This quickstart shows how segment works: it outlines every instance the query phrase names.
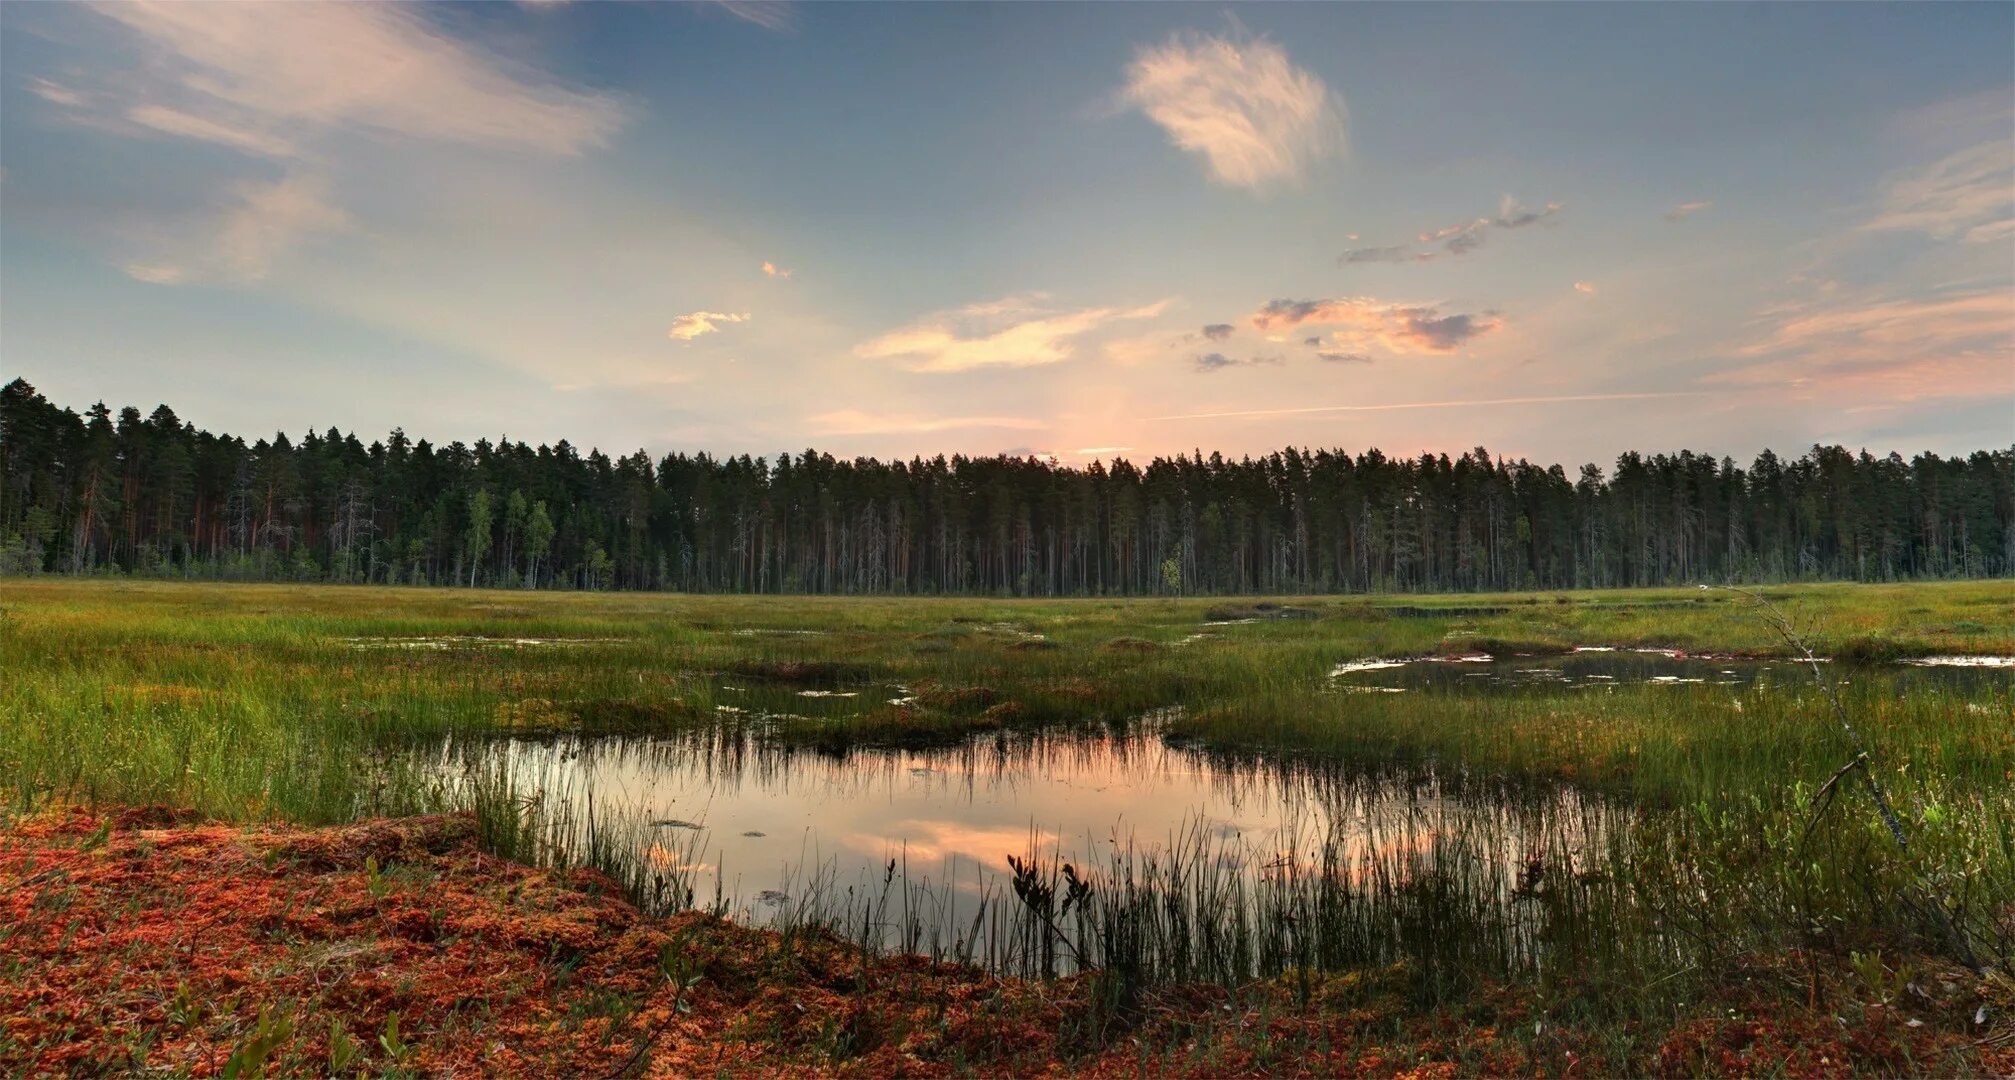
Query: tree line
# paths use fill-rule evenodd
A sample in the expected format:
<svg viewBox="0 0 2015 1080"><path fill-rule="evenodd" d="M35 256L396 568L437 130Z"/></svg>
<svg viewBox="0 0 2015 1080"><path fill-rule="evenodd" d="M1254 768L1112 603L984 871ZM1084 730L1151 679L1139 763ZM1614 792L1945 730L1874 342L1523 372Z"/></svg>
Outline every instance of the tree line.
<svg viewBox="0 0 2015 1080"><path fill-rule="evenodd" d="M675 453L656 459L502 440L438 446L396 430L369 445L339 430L252 440L197 429L164 404L151 411L59 408L19 378L0 388L0 574L123 574L220 579L719 592L1097 595L1550 589L1710 582L1981 577L2015 574L2015 448L1909 459L1818 445L1793 460L1764 450L1748 467L1703 453L1622 454L1608 472L1590 463L1577 472L1473 452L1412 458L1292 448L1251 459L1198 454L1074 467L1030 457L839 458L809 450L774 458Z"/></svg>

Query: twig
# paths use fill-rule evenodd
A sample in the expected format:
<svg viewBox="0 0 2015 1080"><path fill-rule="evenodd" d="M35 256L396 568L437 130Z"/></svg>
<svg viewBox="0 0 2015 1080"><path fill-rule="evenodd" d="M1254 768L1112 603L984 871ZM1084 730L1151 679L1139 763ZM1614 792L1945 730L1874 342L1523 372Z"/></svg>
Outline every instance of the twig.
<svg viewBox="0 0 2015 1080"><path fill-rule="evenodd" d="M1849 718L1835 686L1822 672L1820 661L1784 613L1760 593L1735 586L1703 586L1733 593L1751 600L1786 643L1796 650L1830 703L1837 722L1846 735L1857 761L1865 761L1868 755L1865 742ZM1885 791L1870 769L1863 767L1860 776L1876 804L1880 815L1898 847L1908 851L1909 844L1906 832Z"/></svg>
<svg viewBox="0 0 2015 1080"><path fill-rule="evenodd" d="M1815 807L1806 827L1801 836L1800 847L1805 845L1835 793L1838 781L1849 771L1858 767L1865 768L1867 760L1865 753L1858 755L1833 773L1831 777L1818 788L1814 796Z"/></svg>
<svg viewBox="0 0 2015 1080"><path fill-rule="evenodd" d="M1906 831L1884 788L1868 765L1869 755L1862 737L1852 723L1832 681L1825 677L1818 658L1784 613L1759 592L1730 585L1713 586L1701 585L1702 589L1725 591L1751 600L1784 641L1797 652L1828 699L1840 728L1847 736L1854 758L1827 782L1829 787L1845 773L1856 768L1894 842L1907 855L1910 849ZM1958 960L1977 974L1983 970L1968 941L1953 921L1945 897L1919 874L1919 884L1928 894L1944 935Z"/></svg>

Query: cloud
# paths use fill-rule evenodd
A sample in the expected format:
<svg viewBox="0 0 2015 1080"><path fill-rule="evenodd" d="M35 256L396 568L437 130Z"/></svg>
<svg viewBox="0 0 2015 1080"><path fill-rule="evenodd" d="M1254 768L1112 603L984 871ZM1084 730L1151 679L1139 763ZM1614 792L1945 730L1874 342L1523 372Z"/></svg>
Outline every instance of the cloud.
<svg viewBox="0 0 2015 1080"><path fill-rule="evenodd" d="M1493 312L1442 314L1438 305L1398 304L1361 297L1322 300L1271 300L1250 318L1254 328L1264 331L1307 324L1336 327L1328 337L1342 352L1365 353L1377 349L1397 354L1450 353L1473 340L1503 327L1502 318Z"/></svg>
<svg viewBox="0 0 2015 1080"><path fill-rule="evenodd" d="M1342 151L1346 124L1344 105L1317 76L1292 64L1282 48L1264 39L1246 39L1180 32L1161 44L1137 49L1120 97L1162 128L1174 146L1202 157L1211 180L1229 186L1256 189L1279 183L1298 184L1315 161Z"/></svg>
<svg viewBox="0 0 2015 1080"><path fill-rule="evenodd" d="M1360 247L1347 250L1339 258L1339 264L1429 262L1440 258L1464 255L1482 246L1492 230L1515 230L1545 221L1557 215L1564 208L1559 202L1550 202L1539 208L1526 207L1509 194L1502 197L1497 215L1482 217L1420 234L1417 238L1418 245L1436 245L1428 250L1419 250L1411 245L1389 245Z"/></svg>
<svg viewBox="0 0 2015 1080"><path fill-rule="evenodd" d="M793 5L782 0L716 0L717 6L736 18L771 31L782 32L793 31L796 26L796 13Z"/></svg>
<svg viewBox="0 0 2015 1080"><path fill-rule="evenodd" d="M1166 301L1135 308L1104 307L1055 312L1042 306L1038 297L1016 297L935 313L856 346L853 355L863 359L894 359L903 361L909 370L921 372L955 372L987 367L1023 367L1053 364L1072 358L1075 338L1114 322L1155 317L1166 307Z"/></svg>
<svg viewBox="0 0 2015 1080"><path fill-rule="evenodd" d="M1236 367L1270 365L1281 364L1282 358L1278 356L1256 356L1241 359L1230 357L1220 352L1213 352L1193 357L1194 368L1199 372L1211 372Z"/></svg>
<svg viewBox="0 0 2015 1080"><path fill-rule="evenodd" d="M81 107L87 104L87 98L82 94L70 88L43 78L30 78L26 85L30 91L43 99L60 106L71 108Z"/></svg>
<svg viewBox="0 0 2015 1080"><path fill-rule="evenodd" d="M177 133L217 141L216 132L239 132L225 142L261 153L291 153L293 132L358 132L570 155L604 144L624 120L621 108L609 97L560 85L526 68L434 30L418 8L383 4L233 4L130 3L105 5L94 9L144 39L149 60L117 87L133 109L154 107L156 119L173 114Z"/></svg>
<svg viewBox="0 0 2015 1080"><path fill-rule="evenodd" d="M1359 353L1353 353L1337 351L1321 351L1317 353L1318 358L1324 361L1334 363L1372 363L1372 357Z"/></svg>
<svg viewBox="0 0 2015 1080"><path fill-rule="evenodd" d="M1591 295L1597 292L1597 287L1594 283L1587 281L1577 281L1573 283L1573 289L1578 292Z"/></svg>
<svg viewBox="0 0 2015 1080"><path fill-rule="evenodd" d="M2015 390L2015 295L2002 288L1944 290L1927 296L1900 297L1871 291L1848 295L1835 292L1814 301L1790 305L1766 313L1767 334L1737 352L1748 364L1710 376L1711 381L1744 385L1792 385L1816 396L1834 399L1899 401L2005 393Z"/></svg>
<svg viewBox="0 0 2015 1080"><path fill-rule="evenodd" d="M1676 223L1682 221L1695 214L1710 208L1714 205L1710 199L1683 203L1673 206L1662 215L1665 221Z"/></svg>
<svg viewBox="0 0 2015 1080"><path fill-rule="evenodd" d="M1072 451L1075 456L1100 456L1124 453L1132 451L1135 447L1127 446L1101 446L1082 448Z"/></svg>
<svg viewBox="0 0 2015 1080"><path fill-rule="evenodd" d="M234 275L242 280L256 280L265 276L277 256L303 236L346 226L348 217L326 200L326 184L315 176L291 176L269 185L249 184L239 186L240 203L226 217L219 241L223 260Z"/></svg>
<svg viewBox="0 0 2015 1080"><path fill-rule="evenodd" d="M1882 206L1877 216L1861 226L1865 231L1906 230L1922 232L1941 239L1955 239L1975 243L2002 241L2015 232L2015 145L2004 136L1953 152L1929 166L1892 175L1882 185Z"/></svg>
<svg viewBox="0 0 2015 1080"><path fill-rule="evenodd" d="M761 268L763 273L768 277L788 279L793 276L794 270L786 268L781 268L769 261L763 261Z"/></svg>
<svg viewBox="0 0 2015 1080"><path fill-rule="evenodd" d="M1345 265L1368 263L1395 263L1411 261L1427 261L1436 257L1435 253L1416 254L1408 245L1388 245L1348 249L1339 259L1340 264Z"/></svg>
<svg viewBox="0 0 2015 1080"><path fill-rule="evenodd" d="M1230 337L1235 330L1234 325L1227 323L1205 325L1200 332L1205 339L1215 341L1221 341Z"/></svg>
<svg viewBox="0 0 2015 1080"><path fill-rule="evenodd" d="M216 143L259 156L285 158L294 155L294 147L282 139L251 130L229 126L215 120L159 105L142 105L129 109L124 117L133 123L160 133Z"/></svg>
<svg viewBox="0 0 2015 1080"><path fill-rule="evenodd" d="M254 282L265 278L281 255L307 237L348 227L349 216L328 201L326 181L314 174L296 173L270 183L246 182L234 186L232 202L200 227L204 239L179 245L193 256L182 259L141 259L128 261L122 268L129 276L151 284L172 285L204 280Z"/></svg>
<svg viewBox="0 0 2015 1080"><path fill-rule="evenodd" d="M164 264L133 262L125 265L122 269L130 277L149 284L168 285L180 284L188 278L188 270L179 266Z"/></svg>
<svg viewBox="0 0 2015 1080"><path fill-rule="evenodd" d="M1150 421L1173 421L1199 419L1246 418L1343 412L1372 412L1536 405L1593 402L1609 402L1709 396L1707 391L1674 391L1517 397L1488 399L1464 399L1396 403L1335 405L1213 412L1146 417Z"/></svg>
<svg viewBox="0 0 2015 1080"><path fill-rule="evenodd" d="M1310 347L1318 347L1322 344L1322 339L1320 335L1312 335L1307 337L1303 340L1303 344Z"/></svg>
<svg viewBox="0 0 2015 1080"><path fill-rule="evenodd" d="M140 46L76 86L35 79L29 89L68 109L68 122L126 137L178 138L220 146L281 167L283 177L233 180L228 175L207 182L229 200L199 222L152 222L134 230L136 245L157 249L119 260L129 275L158 285L210 280L258 281L302 237L346 226L351 219L334 201L328 176L357 150L343 139L411 140L570 156L606 143L625 118L614 98L561 85L522 65L436 30L421 7L386 4L241 4L123 3L94 6L98 16L123 30Z"/></svg>
<svg viewBox="0 0 2015 1080"><path fill-rule="evenodd" d="M748 313L733 314L704 311L697 311L677 316L673 321L668 333L670 338L689 343L696 338L707 334L719 332L724 324L735 324L749 321L752 316Z"/></svg>
<svg viewBox="0 0 2015 1080"><path fill-rule="evenodd" d="M918 434L961 429L1001 429L1034 430L1047 426L1041 421L1029 418L1006 416L967 416L933 417L910 414L874 414L855 409L840 409L807 417L815 432L824 435Z"/></svg>

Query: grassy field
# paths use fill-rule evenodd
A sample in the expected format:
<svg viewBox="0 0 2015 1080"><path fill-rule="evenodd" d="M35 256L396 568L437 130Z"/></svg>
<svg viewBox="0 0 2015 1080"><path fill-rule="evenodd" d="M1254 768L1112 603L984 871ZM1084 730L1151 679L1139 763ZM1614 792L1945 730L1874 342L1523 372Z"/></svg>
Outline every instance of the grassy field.
<svg viewBox="0 0 2015 1080"><path fill-rule="evenodd" d="M976 734L1113 730L1157 714L1157 734L1211 755L1338 777L1431 774L1480 800L1527 807L1562 850L1509 870L1488 857L1491 834L1455 834L1358 866L1275 876L1262 887L1208 873L1209 849L1115 858L1074 902L1057 865L1037 865L1009 902L1044 952L1066 947L1093 970L1088 1007L1127 1017L1153 988L1214 983L1235 993L1288 986L1290 1003L1310 1009L1323 980L1370 969L1412 1007L1453 1008L1487 986L1520 988L1589 1038L1583 1050L1619 1069L1654 1068L1667 1036L1731 994L1811 1011L1904 1007L1926 971L1966 971L1956 1034L1990 1040L2015 997L2005 977L2015 950L2015 707L2007 672L1963 682L1897 683L1898 659L1939 654L2015 655L2015 590L2009 583L1777 586L1763 591L1811 641L1869 755L1862 768L1821 687L1621 686L1607 692L1338 694L1329 672L1344 660L1448 654L1546 654L1580 647L1657 648L1718 656L1786 656L1789 646L1746 596L1695 589L1487 596L1025 601L978 599L772 598L61 581L0 581L0 776L13 817L26 821L66 806L170 805L229 822L331 825L378 816L470 809L487 849L529 862L593 863L646 900L647 874L619 844L558 852L538 844L537 808L506 785L449 782L413 765L412 748L503 734L681 733L749 723L745 736L781 751L951 744ZM898 687L854 712L746 721L727 683L780 688ZM1952 1050L1938 1062L1862 1059L1855 1069L1973 1071L1980 1059ZM1900 847L1875 813L1864 775L1894 803L1908 843ZM846 926L852 910L808 913L807 930ZM1559 810L1563 790L1599 810L1580 816Z"/></svg>

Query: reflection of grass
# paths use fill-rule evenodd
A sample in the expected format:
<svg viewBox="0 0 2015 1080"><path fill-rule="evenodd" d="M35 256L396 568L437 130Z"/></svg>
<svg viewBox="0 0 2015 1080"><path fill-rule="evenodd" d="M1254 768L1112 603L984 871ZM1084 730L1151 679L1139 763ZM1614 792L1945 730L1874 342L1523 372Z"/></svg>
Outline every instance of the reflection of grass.
<svg viewBox="0 0 2015 1080"><path fill-rule="evenodd" d="M21 810L55 799L184 806L226 819L324 822L452 807L476 809L483 842L527 862L580 857L612 870L637 895L677 895L678 882L637 865L615 831L569 853L540 848L539 806L499 784L442 784L395 750L433 738L502 732L672 731L766 712L765 738L838 750L859 743L934 744L982 732L1114 723L1178 703L1167 733L1201 745L1312 761L1425 765L1534 783L1568 781L1630 801L1644 815L1590 875L1546 864L1545 926L1564 928L1551 963L1589 972L1640 971L1676 991L1737 952L1794 946L1842 952L1921 940L1923 914L1893 902L1907 880L1942 880L1985 949L2006 949L2015 879L2015 731L2008 681L1922 682L1898 695L1885 668L1841 665L1847 701L1917 833L1906 854L1872 841L1858 807L1843 800L1805 837L1815 788L1847 756L1809 687L1625 686L1610 692L1533 688L1516 693L1334 693L1327 672L1342 659L1474 651L1541 652L1592 644L1781 656L1776 636L1731 597L1685 590L1449 597L1106 601L711 597L8 581L0 632L0 782ZM1467 967L1519 974L1489 927L1518 909L1504 881L1415 875L1325 901L1320 878L1249 913L1164 864L1102 867L1102 890L1071 914L1099 913L1105 962L1144 978L1249 978L1305 968L1406 961L1432 986L1460 984ZM1821 653L1866 662L1937 652L2015 653L2015 603L2005 582L1780 588L1769 594L1810 625ZM1227 929L1236 920L1300 928L1263 948ZM1206 963L1163 959L1224 932L1226 953ZM427 638L439 648L357 648L355 638ZM1189 905L1181 922L1124 916ZM482 637L576 642L566 646L457 641ZM802 698L804 688L859 692L856 698ZM1323 941L1368 938L1323 960Z"/></svg>

